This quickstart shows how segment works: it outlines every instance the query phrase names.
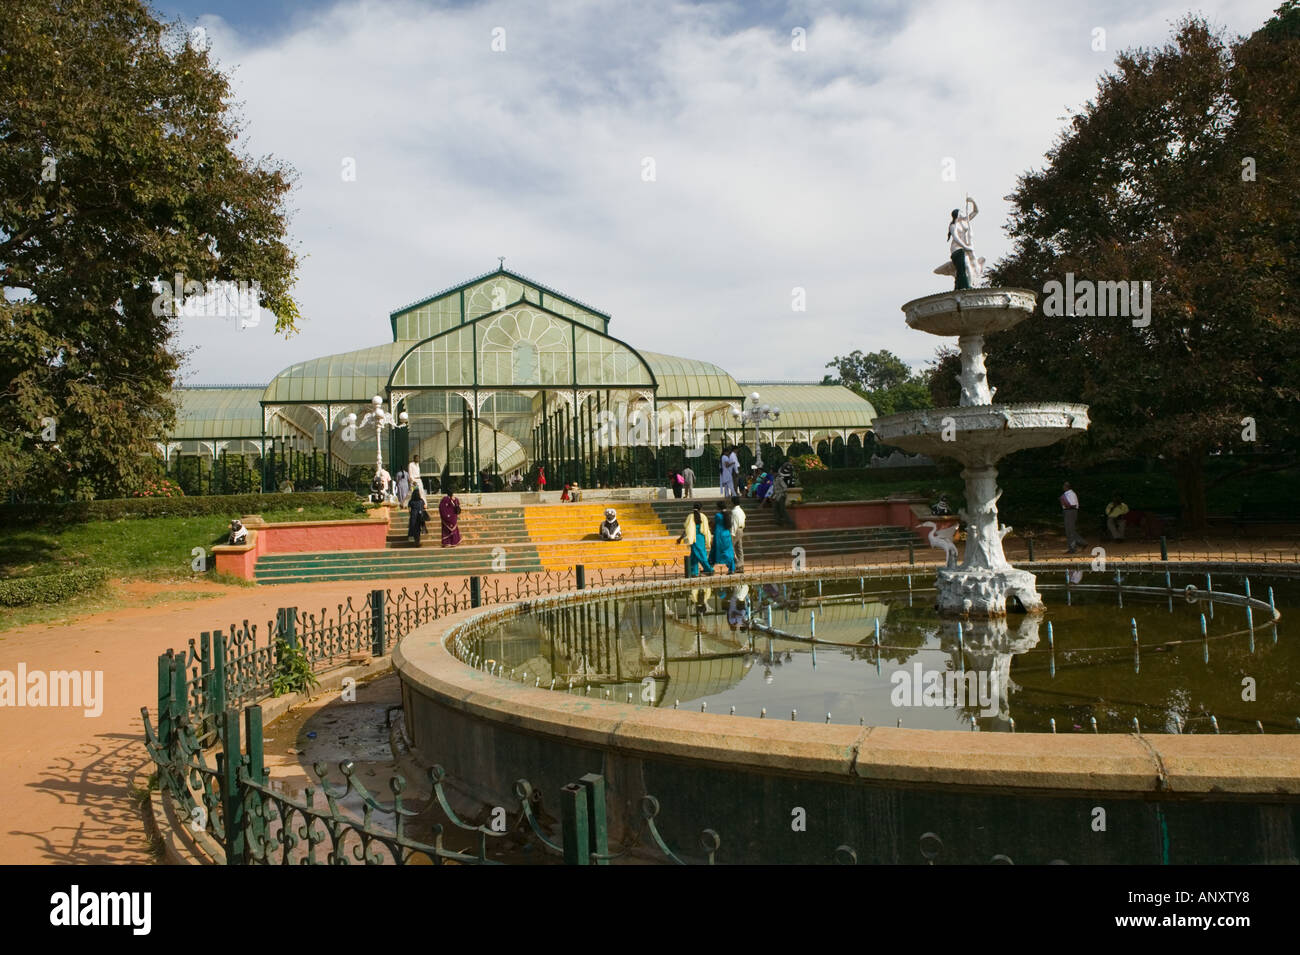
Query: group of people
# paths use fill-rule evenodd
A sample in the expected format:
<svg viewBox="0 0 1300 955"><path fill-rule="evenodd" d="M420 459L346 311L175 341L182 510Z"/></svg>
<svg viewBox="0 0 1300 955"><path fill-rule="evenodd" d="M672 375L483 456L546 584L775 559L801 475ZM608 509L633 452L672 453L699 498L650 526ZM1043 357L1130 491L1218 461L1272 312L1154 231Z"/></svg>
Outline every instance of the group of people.
<svg viewBox="0 0 1300 955"><path fill-rule="evenodd" d="M735 573L738 565L744 567L743 538L746 516L740 505L740 497L733 496L728 504L719 503L711 521L704 516L701 504L696 504L685 520L682 533L676 540L687 545L687 576L712 575L716 565L726 565L729 573Z"/></svg>
<svg viewBox="0 0 1300 955"><path fill-rule="evenodd" d="M393 502L405 507L414 493L424 494L424 490L419 463L419 454L413 456L406 469L399 471L395 478L385 469L381 467L372 480L370 500L374 503Z"/></svg>
<svg viewBox="0 0 1300 955"><path fill-rule="evenodd" d="M1059 499L1062 509L1067 548L1067 553L1075 554L1080 546L1086 546L1086 540L1077 532L1077 520L1080 505L1078 495L1067 480L1063 486L1063 491ZM1121 493L1116 491L1104 510L1107 529L1112 541L1123 541L1131 512Z"/></svg>
<svg viewBox="0 0 1300 955"><path fill-rule="evenodd" d="M371 501L378 503L385 502L396 503L409 509L407 539L418 547L430 521L429 504L421 475L418 455L413 455L406 469L399 472L395 480L382 466L372 481ZM462 506L454 491L454 487L449 487L437 506L441 525L441 542L444 547L458 545L461 541L458 521Z"/></svg>
<svg viewBox="0 0 1300 955"><path fill-rule="evenodd" d="M438 510L441 527L441 545L445 547L458 545L462 540L458 525L461 503L450 486L438 504ZM430 519L426 497L421 486L416 485L409 498L408 540L419 546L421 537L426 530Z"/></svg>
<svg viewBox="0 0 1300 955"><path fill-rule="evenodd" d="M669 484L675 498L693 498L693 494L696 477L695 472L688 465L683 468L674 467L669 476Z"/></svg>
<svg viewBox="0 0 1300 955"><path fill-rule="evenodd" d="M741 465L735 447L727 447L719 461L720 484L719 491L724 500L740 497L751 497L763 504L773 504L782 499L786 490L794 484L793 466L787 461L773 472L761 471L756 467L752 467L748 478L740 474ZM670 473L668 482L675 498L693 498L697 475L688 463L683 467L674 467Z"/></svg>

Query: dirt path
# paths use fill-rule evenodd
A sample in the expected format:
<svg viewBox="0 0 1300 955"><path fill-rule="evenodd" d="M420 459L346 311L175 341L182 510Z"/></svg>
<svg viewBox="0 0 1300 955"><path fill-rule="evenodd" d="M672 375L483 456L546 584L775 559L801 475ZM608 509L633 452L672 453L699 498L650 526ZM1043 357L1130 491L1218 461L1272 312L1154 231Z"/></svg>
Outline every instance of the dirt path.
<svg viewBox="0 0 1300 955"><path fill-rule="evenodd" d="M141 706L156 707L156 657L171 647L180 647L200 632L246 619L264 626L280 606L331 606L351 596L356 605L371 588L411 586L411 580L317 583L252 588L226 587L204 583L183 586L215 590L217 597L141 607L130 604L164 591L181 589L177 584L132 583L125 588L122 608L58 623L34 625L0 633L0 670L16 673L22 663L27 671L102 670L102 713L89 717L81 707L5 707L0 710L0 797L5 823L0 829L0 864L37 863L150 863L151 859L141 817L131 801L131 784L143 784L152 771L142 740Z"/></svg>

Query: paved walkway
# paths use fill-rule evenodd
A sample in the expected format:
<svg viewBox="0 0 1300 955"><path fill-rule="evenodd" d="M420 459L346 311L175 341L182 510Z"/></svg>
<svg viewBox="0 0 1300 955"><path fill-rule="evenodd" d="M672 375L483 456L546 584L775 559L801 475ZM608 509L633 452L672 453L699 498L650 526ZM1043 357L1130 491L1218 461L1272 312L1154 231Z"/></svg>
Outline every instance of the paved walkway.
<svg viewBox="0 0 1300 955"><path fill-rule="evenodd" d="M213 591L214 598L151 606L137 605L149 594L177 587L173 584L134 583L125 587L121 608L58 624L39 624L0 634L0 670L16 672L21 662L29 670L101 670L103 674L103 711L95 718L73 708L4 708L0 713L0 800L6 823L0 832L0 863L146 863L151 861L140 815L129 794L133 783L143 785L152 770L142 743L141 705L155 706L157 655L207 630L245 619L265 625L279 606L333 606L351 595L356 603L370 588L411 586L412 580L297 584L249 589L202 583L186 584L187 589ZM1270 551L1272 560L1295 552L1295 541L1229 541L1205 545L1198 541L1170 556L1204 559L1208 553L1236 560ZM1151 543L1120 545L1108 550L1109 558L1153 554ZM1063 548L1042 541L1036 548L1039 560L1060 558ZM864 555L864 562L907 561L904 553ZM917 561L937 556L918 546ZM462 577L449 581L460 587Z"/></svg>

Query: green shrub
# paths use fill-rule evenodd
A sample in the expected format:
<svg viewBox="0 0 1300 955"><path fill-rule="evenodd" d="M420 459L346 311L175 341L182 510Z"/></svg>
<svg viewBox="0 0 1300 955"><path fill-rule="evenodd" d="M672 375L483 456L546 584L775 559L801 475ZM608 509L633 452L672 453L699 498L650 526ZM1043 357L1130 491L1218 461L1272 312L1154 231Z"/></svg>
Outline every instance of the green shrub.
<svg viewBox="0 0 1300 955"><path fill-rule="evenodd" d="M8 526L42 524L68 524L115 520L127 518L178 517L217 515L229 517L310 507L330 506L350 511L358 500L356 494L350 491L283 494L258 494L128 498L48 504L25 504L0 506L0 517Z"/></svg>
<svg viewBox="0 0 1300 955"><path fill-rule="evenodd" d="M276 666L272 681L272 695L278 697L288 693L306 692L316 687L318 683L304 649L299 645L293 645L281 638L277 638L276 647Z"/></svg>
<svg viewBox="0 0 1300 955"><path fill-rule="evenodd" d="M52 604L100 588L108 578L107 570L99 569L76 569L49 574L0 580L0 606L18 607L43 603Z"/></svg>

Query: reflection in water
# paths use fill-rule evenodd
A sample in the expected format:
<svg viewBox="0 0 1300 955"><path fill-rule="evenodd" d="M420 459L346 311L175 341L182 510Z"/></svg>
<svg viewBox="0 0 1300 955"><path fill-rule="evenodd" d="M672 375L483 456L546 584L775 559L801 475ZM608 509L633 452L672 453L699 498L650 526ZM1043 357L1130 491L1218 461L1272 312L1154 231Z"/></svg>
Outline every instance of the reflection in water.
<svg viewBox="0 0 1300 955"><path fill-rule="evenodd" d="M641 705L686 707L747 716L798 711L807 719L874 725L1005 731L1052 731L1091 731L1094 718L1102 731L1131 731L1134 718L1145 732L1232 732L1292 730L1300 713L1300 652L1279 637L1266 605L1249 611L1216 593L1217 617L1199 582L1149 575L1067 572L1040 584L1048 603L1047 614L961 621L939 617L931 608L933 593L913 587L907 577L699 586L663 595L600 600L523 614L480 638L482 655L501 662L500 674L535 686ZM1272 585L1283 614L1300 593L1294 580L1261 581L1257 593ZM1242 678L1254 674L1261 687L1257 701L1241 701ZM1229 584L1226 575L1214 583L1221 593Z"/></svg>

